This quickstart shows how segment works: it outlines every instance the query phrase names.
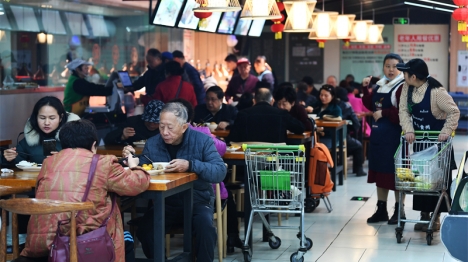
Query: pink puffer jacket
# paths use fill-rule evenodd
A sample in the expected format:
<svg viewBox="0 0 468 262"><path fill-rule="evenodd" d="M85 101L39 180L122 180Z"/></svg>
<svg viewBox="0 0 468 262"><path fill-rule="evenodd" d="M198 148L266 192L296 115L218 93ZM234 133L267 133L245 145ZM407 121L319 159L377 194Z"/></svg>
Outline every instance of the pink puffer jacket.
<svg viewBox="0 0 468 262"><path fill-rule="evenodd" d="M109 193L113 192L119 195L134 196L146 190L149 185L150 175L140 168L126 170L118 164L116 156L106 155L101 155L98 162L94 179L92 183L88 197L88 201L92 201L95 206L95 210L82 211L77 218L77 236L98 228L110 214L112 203ZM55 155L45 159L37 180L36 193L36 198L57 200L73 202L81 202L86 187L88 175L93 155L91 151L83 149L64 149ZM31 216L28 226L28 232L25 249L21 252L21 256L34 257L44 257L48 255L50 246L56 234L58 220L69 219L69 213ZM123 227L119 209L116 205L107 225L107 230L114 242L117 262L125 262ZM62 226L62 233L69 235L69 226Z"/></svg>

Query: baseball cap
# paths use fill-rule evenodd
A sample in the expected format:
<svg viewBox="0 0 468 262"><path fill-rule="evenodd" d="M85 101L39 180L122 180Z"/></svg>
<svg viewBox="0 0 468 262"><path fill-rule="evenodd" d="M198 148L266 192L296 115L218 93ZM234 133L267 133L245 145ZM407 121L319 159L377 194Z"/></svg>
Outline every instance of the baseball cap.
<svg viewBox="0 0 468 262"><path fill-rule="evenodd" d="M405 72L409 72L416 75L419 79L423 79L429 77L429 73L427 64L421 59L417 58L411 60L406 63L398 63L396 66L399 71Z"/></svg>
<svg viewBox="0 0 468 262"><path fill-rule="evenodd" d="M159 123L160 121L160 114L164 105L163 101L157 100L151 100L145 107L144 112L142 116L142 120L148 122L155 123Z"/></svg>
<svg viewBox="0 0 468 262"><path fill-rule="evenodd" d="M80 59L76 59L72 61L65 66L67 68L71 70L75 70L78 67L82 65L93 65L93 63L92 62L88 62L84 60Z"/></svg>
<svg viewBox="0 0 468 262"><path fill-rule="evenodd" d="M170 52L167 51L162 53L161 54L162 59L174 60L173 59L173 54Z"/></svg>
<svg viewBox="0 0 468 262"><path fill-rule="evenodd" d="M238 58L237 65L239 65L245 63L249 64L250 65L251 64L249 60L246 58L240 58L239 60Z"/></svg>
<svg viewBox="0 0 468 262"><path fill-rule="evenodd" d="M93 65L93 63L91 62L86 62L85 60L77 58L66 65L65 67L71 70L74 70L81 65Z"/></svg>

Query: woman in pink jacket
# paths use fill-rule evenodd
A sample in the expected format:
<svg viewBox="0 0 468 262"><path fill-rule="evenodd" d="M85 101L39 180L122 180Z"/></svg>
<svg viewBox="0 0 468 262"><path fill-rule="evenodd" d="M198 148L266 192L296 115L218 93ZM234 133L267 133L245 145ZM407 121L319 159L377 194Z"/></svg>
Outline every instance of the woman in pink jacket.
<svg viewBox="0 0 468 262"><path fill-rule="evenodd" d="M87 120L79 120L66 123L62 128L59 135L63 150L56 154L45 159L37 180L36 193L36 199L48 199L72 202L81 202L86 186L92 158L96 151L97 133L94 124ZM112 203L111 194L134 196L146 190L149 186L150 176L147 172L137 166L139 162L138 158L129 157L127 161L130 168L126 170L117 162L117 158L112 155L101 155L98 162L87 200L94 202L95 210L81 211L77 218L77 235L81 235L96 229L102 224L105 219L110 218L107 224L107 231L114 242L116 262L125 262L124 232L119 207L115 206L111 215ZM28 226L26 245L18 261L28 261L30 257L35 261L47 260L49 250L56 233L58 220L69 219L69 213L62 213L58 214L31 216ZM65 235L69 235L70 226L64 225L61 230Z"/></svg>

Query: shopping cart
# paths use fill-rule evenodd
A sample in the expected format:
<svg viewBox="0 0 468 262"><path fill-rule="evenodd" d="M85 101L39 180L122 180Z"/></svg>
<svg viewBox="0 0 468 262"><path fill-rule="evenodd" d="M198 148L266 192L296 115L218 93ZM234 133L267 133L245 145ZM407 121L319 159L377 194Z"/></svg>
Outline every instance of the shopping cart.
<svg viewBox="0 0 468 262"><path fill-rule="evenodd" d="M415 140L412 145L407 142L403 135L400 144L394 156L396 176L395 177L395 187L399 192L400 200L404 193L416 195L435 196L439 196L436 207L433 213L437 214L443 199L445 199L448 211L450 208L449 197L447 191L447 174L450 170L452 143L452 136L445 141L439 143L438 139L439 131L415 131ZM433 215L430 221L400 219L400 208L398 211L398 224L395 230L397 242L401 243L403 228L401 222L420 223L429 223L426 233L427 244L430 246L433 238L433 226L436 216ZM428 160L419 160L412 158L412 154L433 146L437 145L437 153Z"/></svg>
<svg viewBox="0 0 468 262"><path fill-rule="evenodd" d="M268 232L269 238L269 246L273 249L279 248L281 244L281 239L272 233L272 228L278 228L299 229L297 236L300 241L300 248L290 256L290 261L297 262L304 261L304 254L312 247L313 243L311 239L304 236L304 198L306 193L305 188L305 162L306 158L304 145L290 146L264 145L248 145L244 144L245 158L247 168L250 197L252 209L249 220L243 252L244 256L244 261L251 261L252 257L252 253L248 244L253 220L254 213L258 213L262 221ZM300 214L300 222L299 227L295 226L273 226L269 224L265 217L265 213L279 213Z"/></svg>

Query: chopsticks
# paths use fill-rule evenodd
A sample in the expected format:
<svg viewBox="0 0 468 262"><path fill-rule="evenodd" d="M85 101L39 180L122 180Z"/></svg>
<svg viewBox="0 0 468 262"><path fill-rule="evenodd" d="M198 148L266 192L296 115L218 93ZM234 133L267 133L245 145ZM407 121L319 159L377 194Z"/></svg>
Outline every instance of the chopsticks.
<svg viewBox="0 0 468 262"><path fill-rule="evenodd" d="M142 156L144 157L152 163L155 161L152 161L149 157L144 154L133 154L132 152L132 156L134 157L138 157ZM118 162L122 164L123 164L123 161L127 160L127 157L123 158L121 158Z"/></svg>
<svg viewBox="0 0 468 262"><path fill-rule="evenodd" d="M16 151L16 153L29 156L35 156L37 155L29 154L24 152L18 151ZM11 148L0 147L2 149L9 149Z"/></svg>

